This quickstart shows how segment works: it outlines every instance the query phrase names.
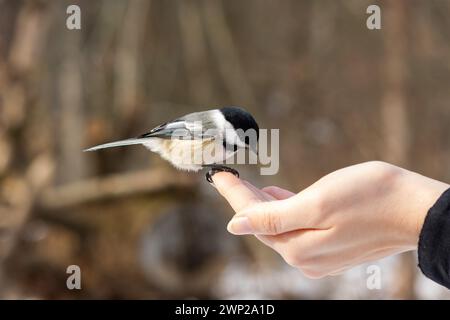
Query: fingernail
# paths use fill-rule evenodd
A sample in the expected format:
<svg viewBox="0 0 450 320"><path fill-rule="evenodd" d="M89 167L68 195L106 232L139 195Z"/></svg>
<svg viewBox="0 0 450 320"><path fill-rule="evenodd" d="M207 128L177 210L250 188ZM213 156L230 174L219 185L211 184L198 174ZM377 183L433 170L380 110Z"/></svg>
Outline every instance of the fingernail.
<svg viewBox="0 0 450 320"><path fill-rule="evenodd" d="M250 223L250 221L248 217L236 217L238 218L234 218L228 223L227 230L231 233L237 235L253 234L253 229Z"/></svg>

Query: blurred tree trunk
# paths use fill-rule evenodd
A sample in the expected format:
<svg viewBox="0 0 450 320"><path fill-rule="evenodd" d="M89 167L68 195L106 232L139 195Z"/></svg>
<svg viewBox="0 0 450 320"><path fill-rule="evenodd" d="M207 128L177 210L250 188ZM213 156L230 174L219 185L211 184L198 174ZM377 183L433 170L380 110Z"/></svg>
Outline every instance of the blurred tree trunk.
<svg viewBox="0 0 450 320"><path fill-rule="evenodd" d="M188 89L191 101L196 105L205 105L213 100L213 80L210 73L208 61L208 50L202 20L202 13L199 2L189 1L182 1L177 4L179 25L184 63L189 80L188 83Z"/></svg>
<svg viewBox="0 0 450 320"><path fill-rule="evenodd" d="M206 27L206 32L210 46L215 57L215 61L229 95L235 101L239 101L239 103L248 106L256 106L253 90L247 78L244 68L240 59L236 42L230 29L226 17L222 1L216 0L203 1L203 15Z"/></svg>
<svg viewBox="0 0 450 320"><path fill-rule="evenodd" d="M83 150L84 132L84 124L83 95L82 78L80 60L80 36L78 32L66 34L67 30L62 29L62 39L64 55L63 61L60 68L58 77L59 93L58 99L60 110L59 116L60 120L59 135L59 149L61 156L61 162L59 176L61 182L65 183L80 179L86 176L87 169L86 156L80 151Z"/></svg>
<svg viewBox="0 0 450 320"><path fill-rule="evenodd" d="M407 78L406 72L407 42L406 43L407 25L407 5L405 0L387 1L383 7L383 16L384 20L382 29L384 33L385 58L384 65L384 92L381 104L381 112L384 129L384 158L388 161L396 164L400 166L407 166L408 153L410 142L410 130L407 115L407 110L405 90L405 85ZM406 299L410 299L414 298L414 286L416 270L414 256L411 251L400 256L396 270L394 286L392 294L393 298Z"/></svg>
<svg viewBox="0 0 450 320"><path fill-rule="evenodd" d="M10 36L10 43L4 43L0 37L0 211L0 297L10 297L15 288L8 277L3 275L3 262L10 253L16 242L18 234L31 212L35 197L40 187L48 183L51 175L51 165L49 157L50 136L44 133L37 135L35 131L37 120L45 127L48 123L48 110L41 106L31 109L27 107L35 97L35 93L40 89L33 85L35 79L40 76L39 67L35 60L41 57L44 48L43 44L46 40L49 23L47 7L41 3L33 2L26 2L22 5L17 7L11 6L7 17L0 17L14 31Z"/></svg>

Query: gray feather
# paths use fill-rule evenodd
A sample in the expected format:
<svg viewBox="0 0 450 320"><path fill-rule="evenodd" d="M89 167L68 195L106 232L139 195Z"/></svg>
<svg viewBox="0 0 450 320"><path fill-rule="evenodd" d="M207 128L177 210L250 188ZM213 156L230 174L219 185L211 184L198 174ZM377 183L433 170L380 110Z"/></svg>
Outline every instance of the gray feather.
<svg viewBox="0 0 450 320"><path fill-rule="evenodd" d="M215 138L216 133L209 131L209 134L205 133L209 130L217 130L217 123L214 121L219 117L223 117L218 109L192 113L161 125L151 130L151 131L136 138L112 142L92 147L84 150L84 152L93 151L108 148L140 144L144 144L153 138L168 139L178 139L182 140L197 139L208 139Z"/></svg>
<svg viewBox="0 0 450 320"><path fill-rule="evenodd" d="M108 148L124 146L142 144L148 141L148 139L136 138L134 139L130 139L117 141L103 144L99 145L83 150L83 152L87 152L99 150Z"/></svg>
<svg viewBox="0 0 450 320"><path fill-rule="evenodd" d="M189 114L154 128L149 132L140 136L140 138L155 137L165 139L198 139L213 138L216 136L211 134L211 130L216 130L217 126L214 119L221 115L218 110L207 110L209 111L198 112ZM207 130L210 134L206 134Z"/></svg>

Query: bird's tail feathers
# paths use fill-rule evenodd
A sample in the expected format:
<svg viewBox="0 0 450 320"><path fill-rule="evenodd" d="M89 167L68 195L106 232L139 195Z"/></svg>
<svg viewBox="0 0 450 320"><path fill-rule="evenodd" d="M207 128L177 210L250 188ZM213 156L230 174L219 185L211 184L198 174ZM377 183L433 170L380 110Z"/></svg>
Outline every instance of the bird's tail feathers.
<svg viewBox="0 0 450 320"><path fill-rule="evenodd" d="M99 145L83 150L85 152L95 151L97 150L109 148L124 146L142 144L148 141L148 139L138 138L131 138L133 139L129 139L112 142Z"/></svg>

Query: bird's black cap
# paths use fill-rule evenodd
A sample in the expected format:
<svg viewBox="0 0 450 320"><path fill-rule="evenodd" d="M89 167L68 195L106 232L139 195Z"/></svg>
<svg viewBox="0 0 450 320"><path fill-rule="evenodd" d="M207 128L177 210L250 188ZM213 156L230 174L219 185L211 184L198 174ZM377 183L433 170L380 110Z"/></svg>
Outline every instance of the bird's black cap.
<svg viewBox="0 0 450 320"><path fill-rule="evenodd" d="M259 139L259 127L252 115L242 108L238 107L231 106L229 107L225 107L220 109L221 113L224 115L225 119L233 125L234 129L242 129L244 132L250 129L254 129L257 135L257 139Z"/></svg>

